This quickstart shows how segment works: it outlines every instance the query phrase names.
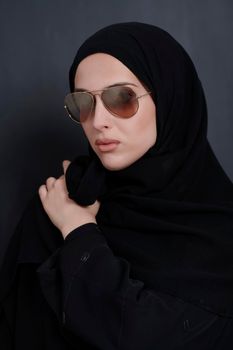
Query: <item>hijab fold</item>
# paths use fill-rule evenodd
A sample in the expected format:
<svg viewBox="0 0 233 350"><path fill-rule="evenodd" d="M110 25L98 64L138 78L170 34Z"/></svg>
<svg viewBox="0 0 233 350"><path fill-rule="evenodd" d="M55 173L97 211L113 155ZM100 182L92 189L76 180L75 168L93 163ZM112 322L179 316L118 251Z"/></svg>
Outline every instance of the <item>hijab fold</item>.
<svg viewBox="0 0 233 350"><path fill-rule="evenodd" d="M152 25L134 22L111 25L97 32L85 41L78 51L71 67L69 77L71 91L74 91L74 78L79 63L89 55L100 52L114 56L127 66L152 93L156 108L157 139L155 145L138 160L127 168L116 171L109 171L103 167L100 161L91 149L89 157L77 157L69 166L66 175L67 187L71 198L81 205L90 205L97 199L102 203L96 220L114 254L126 258L131 265L131 277L145 282L146 287L165 292L180 297L201 307L223 315L233 317L233 185L216 158L207 138L207 108L203 89L192 61L180 44L165 31Z"/></svg>

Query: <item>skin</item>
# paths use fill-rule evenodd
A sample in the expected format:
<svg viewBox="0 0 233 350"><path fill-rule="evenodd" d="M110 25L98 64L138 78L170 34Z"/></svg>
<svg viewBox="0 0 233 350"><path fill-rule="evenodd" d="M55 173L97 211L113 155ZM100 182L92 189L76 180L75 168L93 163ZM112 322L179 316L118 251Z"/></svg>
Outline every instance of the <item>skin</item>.
<svg viewBox="0 0 233 350"><path fill-rule="evenodd" d="M139 108L137 112L133 117L126 119L117 118L110 113L104 106L99 96L95 95L96 101L95 111L92 116L85 121L82 125L85 134L91 146L106 169L113 171L119 170L127 167L133 163L141 157L155 144L157 135L156 124L156 107L150 95L147 95L139 99ZM91 223L96 223L96 218L100 205L97 200L93 205L85 207L80 206L68 197L65 179L65 173L70 161L63 161L63 168L64 174L59 178L49 177L44 185L40 186L38 191L43 206L50 219L53 223L61 232L64 238L73 230L84 224ZM113 84L124 82L135 91L137 96L143 95L147 92L145 88L133 73L122 63L112 56L102 53L98 53L89 56L80 62L75 77L75 88L80 88L89 91L94 91L103 89ZM95 144L96 140L105 138L119 141L117 147L110 151L103 151Z"/></svg>
<svg viewBox="0 0 233 350"><path fill-rule="evenodd" d="M139 99L139 108L136 114L132 118L124 119L113 116L103 105L100 96L96 96L95 114L82 124L83 129L89 142L105 168L109 170L119 170L129 166L142 156L149 148L153 146L156 140L156 114L155 105L150 95L147 95ZM122 63L114 57L107 54L98 53L86 57L79 65L75 77L75 87L84 89L89 91L93 91L107 87L112 84L123 82L128 82L135 85L127 85L135 91L137 96L147 93L146 89L132 72ZM121 142L113 152L101 152L94 142L99 138L116 139Z"/></svg>

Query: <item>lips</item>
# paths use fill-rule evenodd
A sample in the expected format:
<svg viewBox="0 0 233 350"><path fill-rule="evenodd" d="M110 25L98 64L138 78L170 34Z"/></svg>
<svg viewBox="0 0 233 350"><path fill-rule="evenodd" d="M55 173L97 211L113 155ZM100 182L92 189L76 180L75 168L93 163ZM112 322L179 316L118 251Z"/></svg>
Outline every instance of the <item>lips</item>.
<svg viewBox="0 0 233 350"><path fill-rule="evenodd" d="M97 139L95 143L100 151L103 152L113 151L113 150L117 148L117 147L120 142L118 140L110 139Z"/></svg>
<svg viewBox="0 0 233 350"><path fill-rule="evenodd" d="M119 142L118 140L110 139L97 139L95 143L97 145L105 145L113 143L119 143Z"/></svg>

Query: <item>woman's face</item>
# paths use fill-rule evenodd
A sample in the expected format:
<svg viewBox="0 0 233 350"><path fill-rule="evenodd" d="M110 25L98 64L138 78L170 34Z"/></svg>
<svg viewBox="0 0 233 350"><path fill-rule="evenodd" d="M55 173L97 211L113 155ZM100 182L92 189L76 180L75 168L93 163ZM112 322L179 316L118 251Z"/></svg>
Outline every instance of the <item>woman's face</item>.
<svg viewBox="0 0 233 350"><path fill-rule="evenodd" d="M96 100L95 111L82 125L85 134L92 148L99 158L105 168L109 170L119 170L127 167L133 163L141 157L155 144L157 135L156 122L156 107L150 95L146 95L138 99L139 105L137 113L130 118L126 119L120 118L113 115L104 107L99 95L95 95ZM146 90L137 78L126 66L113 56L102 53L97 53L88 56L80 62L75 75L75 88L82 89L89 91L101 90L111 85L123 82L134 90L137 96L145 94ZM102 141L109 144L101 144Z"/></svg>

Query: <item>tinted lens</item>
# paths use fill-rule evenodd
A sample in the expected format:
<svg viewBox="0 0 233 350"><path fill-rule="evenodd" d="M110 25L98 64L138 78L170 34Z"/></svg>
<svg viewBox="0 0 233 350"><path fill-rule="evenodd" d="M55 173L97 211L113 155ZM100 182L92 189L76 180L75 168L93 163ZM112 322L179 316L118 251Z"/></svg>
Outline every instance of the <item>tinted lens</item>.
<svg viewBox="0 0 233 350"><path fill-rule="evenodd" d="M132 116L137 112L138 108L138 101L135 93L131 88L127 87L117 86L117 87L108 88L108 89L103 91L102 95L102 99L104 103L106 108L111 112L120 117L124 118L128 118Z"/></svg>
<svg viewBox="0 0 233 350"><path fill-rule="evenodd" d="M69 113L74 120L79 122L83 122L87 119L90 114L92 110L93 102L93 96L85 92L76 92L74 93L68 94L65 98L65 99L64 103Z"/></svg>

